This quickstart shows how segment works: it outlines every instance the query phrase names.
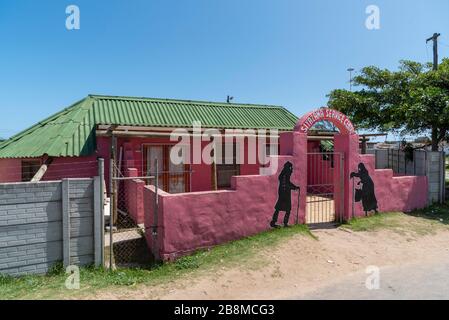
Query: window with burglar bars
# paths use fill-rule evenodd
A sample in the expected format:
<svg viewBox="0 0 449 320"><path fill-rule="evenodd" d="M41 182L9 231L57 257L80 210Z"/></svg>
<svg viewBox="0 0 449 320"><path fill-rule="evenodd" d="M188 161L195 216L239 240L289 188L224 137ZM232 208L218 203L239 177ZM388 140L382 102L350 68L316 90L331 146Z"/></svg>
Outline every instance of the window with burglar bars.
<svg viewBox="0 0 449 320"><path fill-rule="evenodd" d="M22 182L27 182L31 181L38 171L41 165L41 161L39 160L25 160L27 161L22 161Z"/></svg>
<svg viewBox="0 0 449 320"><path fill-rule="evenodd" d="M158 180L159 188L170 193L181 193L190 191L190 166L185 164L173 164L170 160L170 152L173 145L144 145L144 175L150 176L156 174L155 161L157 158L158 162ZM147 184L153 184L153 181L147 181Z"/></svg>

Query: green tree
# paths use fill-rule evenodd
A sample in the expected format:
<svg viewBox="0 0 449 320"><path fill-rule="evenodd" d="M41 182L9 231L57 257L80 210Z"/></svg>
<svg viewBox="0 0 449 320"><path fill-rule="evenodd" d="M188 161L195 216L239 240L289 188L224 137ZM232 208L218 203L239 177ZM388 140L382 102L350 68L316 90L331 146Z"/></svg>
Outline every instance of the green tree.
<svg viewBox="0 0 449 320"><path fill-rule="evenodd" d="M391 130L405 134L414 134L431 133L432 150L437 151L439 143L448 139L449 121L449 59L444 59L437 70L433 72L431 64L423 64L411 61L401 61L398 71L392 71L372 66L363 68L353 81L354 86L362 87L359 91L352 92L339 89L333 91L328 95L329 99L328 106L338 110L348 115L356 126L360 128L380 130L384 131Z"/></svg>

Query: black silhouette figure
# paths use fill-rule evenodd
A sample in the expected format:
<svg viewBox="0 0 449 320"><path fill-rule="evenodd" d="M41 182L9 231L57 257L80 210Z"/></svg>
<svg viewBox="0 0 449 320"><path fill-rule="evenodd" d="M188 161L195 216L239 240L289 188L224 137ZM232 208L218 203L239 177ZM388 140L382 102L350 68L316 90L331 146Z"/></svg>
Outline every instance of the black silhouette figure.
<svg viewBox="0 0 449 320"><path fill-rule="evenodd" d="M283 220L284 226L287 228L291 210L291 190L299 190L300 188L292 183L291 184L290 178L292 174L293 170L293 166L291 162L286 162L278 178L279 182L278 194L278 198L277 202L275 206L275 211L273 215L272 220L270 224L271 227L277 227L277 223L278 217L280 211L285 211L284 222Z"/></svg>
<svg viewBox="0 0 449 320"><path fill-rule="evenodd" d="M365 216L370 211L374 210L376 214L378 207L377 200L375 194L375 190L373 181L369 175L368 171L363 163L359 163L358 168L358 172L352 172L350 175L350 179L355 177L360 178L358 185L362 184L361 189L356 189L355 198L355 202L362 201L363 209L365 212Z"/></svg>

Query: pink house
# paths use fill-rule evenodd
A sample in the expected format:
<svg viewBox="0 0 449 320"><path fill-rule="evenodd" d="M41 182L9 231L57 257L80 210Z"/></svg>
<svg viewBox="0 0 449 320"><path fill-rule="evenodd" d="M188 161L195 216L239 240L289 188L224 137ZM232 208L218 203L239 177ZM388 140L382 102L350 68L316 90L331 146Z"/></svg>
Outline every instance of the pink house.
<svg viewBox="0 0 449 320"><path fill-rule="evenodd" d="M328 108L314 110L299 119L283 107L261 105L90 95L89 96L0 144L0 183L36 180L52 180L75 177L90 177L98 175L98 158L105 159L105 184L110 192L110 171L125 179L117 185L120 196L118 205L122 214L128 215L137 223L144 223L147 231L147 242L154 255L168 260L194 250L250 235L269 229L275 206L281 195L280 177L286 163L290 163L293 169L288 181L301 189L290 191L288 199L289 214L283 223L320 223L339 222L379 211L409 211L427 205L427 177L404 176L396 178L391 170L377 170L374 165L374 156L359 154L359 139L351 122L345 115ZM330 144L331 148L322 149L322 141L310 135L316 124L324 121L330 122L338 129ZM280 212L279 221L284 220L284 212ZM157 175L158 190L153 187ZM157 211L154 205L157 196Z"/></svg>

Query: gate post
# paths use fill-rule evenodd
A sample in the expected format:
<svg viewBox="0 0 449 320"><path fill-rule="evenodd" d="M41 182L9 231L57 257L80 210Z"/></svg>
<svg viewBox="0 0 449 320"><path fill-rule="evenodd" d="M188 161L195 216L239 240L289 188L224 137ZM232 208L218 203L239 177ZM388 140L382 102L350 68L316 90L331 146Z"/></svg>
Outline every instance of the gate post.
<svg viewBox="0 0 449 320"><path fill-rule="evenodd" d="M358 135L354 134L337 134L334 138L334 150L335 152L343 154L343 174L342 178L344 182L343 185L343 199L341 199L343 202L343 212L342 216L344 221L350 220L351 216L351 211L352 203L353 199L350 181L350 173L358 170L357 169L359 158L358 154L359 144L359 139Z"/></svg>
<svg viewBox="0 0 449 320"><path fill-rule="evenodd" d="M95 250L95 266L104 266L104 159L100 158L98 160L98 177L95 177L95 190L94 194L95 212L94 220Z"/></svg>
<svg viewBox="0 0 449 320"><path fill-rule="evenodd" d="M300 188L299 207L299 224L305 224L307 194L307 133L293 132L293 165L294 169L292 182L293 181L297 182ZM292 208L297 208L298 205L297 202L298 197L292 197Z"/></svg>

